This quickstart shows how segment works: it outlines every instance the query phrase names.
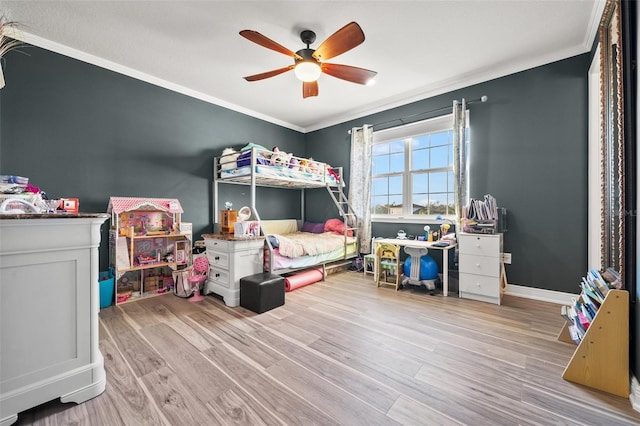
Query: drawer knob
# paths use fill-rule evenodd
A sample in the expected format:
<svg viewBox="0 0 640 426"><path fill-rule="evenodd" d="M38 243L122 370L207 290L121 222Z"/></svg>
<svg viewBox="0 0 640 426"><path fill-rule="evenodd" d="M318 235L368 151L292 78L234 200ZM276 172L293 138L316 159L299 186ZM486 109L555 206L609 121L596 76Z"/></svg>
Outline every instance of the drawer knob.
<svg viewBox="0 0 640 426"><path fill-rule="evenodd" d="M219 278L220 276L219 272L218 274L217 272L215 275L216 278Z"/></svg>
<svg viewBox="0 0 640 426"><path fill-rule="evenodd" d="M220 257L219 256L215 256L214 260L215 259L216 260L220 260Z"/></svg>
<svg viewBox="0 0 640 426"><path fill-rule="evenodd" d="M482 266L478 263L476 265L476 267L480 268L478 267Z"/></svg>

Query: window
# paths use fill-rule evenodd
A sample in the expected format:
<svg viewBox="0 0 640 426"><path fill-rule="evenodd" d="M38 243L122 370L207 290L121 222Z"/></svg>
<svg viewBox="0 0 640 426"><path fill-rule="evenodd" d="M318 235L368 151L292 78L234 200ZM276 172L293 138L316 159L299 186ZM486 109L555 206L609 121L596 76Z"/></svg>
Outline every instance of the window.
<svg viewBox="0 0 640 426"><path fill-rule="evenodd" d="M434 218L438 215L451 216L455 214L453 155L453 131L452 126L453 118L450 114L440 117L390 129L374 132L373 139L372 162L371 211L373 219L411 218L416 219ZM467 117L465 144L468 146L469 133Z"/></svg>

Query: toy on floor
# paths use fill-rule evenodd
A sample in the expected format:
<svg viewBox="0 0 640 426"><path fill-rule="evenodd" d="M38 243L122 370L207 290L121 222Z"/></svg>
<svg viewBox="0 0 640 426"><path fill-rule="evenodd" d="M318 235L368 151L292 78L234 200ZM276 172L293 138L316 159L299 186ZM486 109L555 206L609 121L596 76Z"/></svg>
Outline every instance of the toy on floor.
<svg viewBox="0 0 640 426"><path fill-rule="evenodd" d="M435 285L438 275L438 266L434 259L427 255L428 249L424 247L417 247L405 246L404 250L410 257L405 260L403 271L404 273L402 281L402 285L415 285L417 286L424 285L432 295L435 291Z"/></svg>

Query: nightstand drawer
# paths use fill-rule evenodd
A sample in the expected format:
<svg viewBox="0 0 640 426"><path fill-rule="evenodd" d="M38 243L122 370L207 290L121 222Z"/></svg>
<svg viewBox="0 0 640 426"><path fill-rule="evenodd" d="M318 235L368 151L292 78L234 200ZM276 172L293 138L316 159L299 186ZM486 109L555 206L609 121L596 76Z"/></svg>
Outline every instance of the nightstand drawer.
<svg viewBox="0 0 640 426"><path fill-rule="evenodd" d="M500 283L493 277L472 274L460 273L459 278L459 290L461 297L465 297L464 294L468 293L490 297L497 298L500 296Z"/></svg>
<svg viewBox="0 0 640 426"><path fill-rule="evenodd" d="M228 271L222 270L212 267L209 271L209 275L208 280L210 283L215 284L222 286L226 288L230 288L230 279Z"/></svg>
<svg viewBox="0 0 640 426"><path fill-rule="evenodd" d="M458 236L459 242L459 254L467 254L485 256L499 256L502 251L500 234L490 235L461 234Z"/></svg>
<svg viewBox="0 0 640 426"><path fill-rule="evenodd" d="M480 256L461 253L459 257L459 270L461 274L465 273L495 277L500 277L500 257L494 257Z"/></svg>
<svg viewBox="0 0 640 426"><path fill-rule="evenodd" d="M207 251L228 251L230 247L231 246L230 241L218 239L209 238L205 238L205 244Z"/></svg>
<svg viewBox="0 0 640 426"><path fill-rule="evenodd" d="M211 266L217 269L229 269L230 257L228 253L217 251L211 251L207 250L207 255L209 262Z"/></svg>

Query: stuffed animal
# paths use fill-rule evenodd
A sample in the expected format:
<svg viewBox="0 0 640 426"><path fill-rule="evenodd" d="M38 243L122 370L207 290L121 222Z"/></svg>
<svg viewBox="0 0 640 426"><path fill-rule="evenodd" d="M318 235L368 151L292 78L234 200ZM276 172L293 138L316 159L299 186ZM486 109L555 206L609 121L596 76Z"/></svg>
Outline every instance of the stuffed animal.
<svg viewBox="0 0 640 426"><path fill-rule="evenodd" d="M273 148L273 153L271 156L270 161L271 165L284 167L289 165L290 160L292 155L285 152L281 151L276 147Z"/></svg>
<svg viewBox="0 0 640 426"><path fill-rule="evenodd" d="M312 160L314 159L310 157L309 160L309 171L314 174L318 174L320 171L320 167L318 163Z"/></svg>
<svg viewBox="0 0 640 426"><path fill-rule="evenodd" d="M327 165L327 174L331 176L338 182L340 181L340 177L338 174L331 166Z"/></svg>
<svg viewBox="0 0 640 426"><path fill-rule="evenodd" d="M223 151L219 161L221 170L231 170L236 168L236 161L240 153L236 152L233 148L225 148Z"/></svg>
<svg viewBox="0 0 640 426"><path fill-rule="evenodd" d="M300 168L300 163L297 157L295 157L292 155L291 155L289 163L289 168L293 170L291 171L298 171Z"/></svg>
<svg viewBox="0 0 640 426"><path fill-rule="evenodd" d="M299 170L302 172L307 173L311 173L310 165L309 160L305 159L300 159L299 164Z"/></svg>

